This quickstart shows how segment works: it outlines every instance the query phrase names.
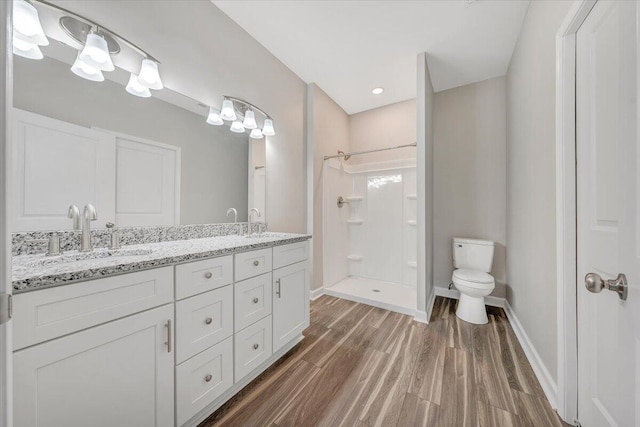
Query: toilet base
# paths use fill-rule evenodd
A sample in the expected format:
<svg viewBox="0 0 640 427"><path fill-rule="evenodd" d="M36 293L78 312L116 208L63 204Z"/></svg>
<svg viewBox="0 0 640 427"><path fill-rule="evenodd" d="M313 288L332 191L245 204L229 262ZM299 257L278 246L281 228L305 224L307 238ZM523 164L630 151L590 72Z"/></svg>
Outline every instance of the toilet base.
<svg viewBox="0 0 640 427"><path fill-rule="evenodd" d="M469 323L476 324L484 324L488 323L488 319L483 296L477 297L471 296L461 293L456 312L457 317Z"/></svg>

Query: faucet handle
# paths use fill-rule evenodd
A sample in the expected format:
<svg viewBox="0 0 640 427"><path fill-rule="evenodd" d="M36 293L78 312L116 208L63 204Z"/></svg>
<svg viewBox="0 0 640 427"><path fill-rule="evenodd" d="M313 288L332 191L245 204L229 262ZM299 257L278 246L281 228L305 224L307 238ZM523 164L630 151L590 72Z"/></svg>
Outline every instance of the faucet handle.
<svg viewBox="0 0 640 427"><path fill-rule="evenodd" d="M113 229L115 226L115 224L111 222L107 222L105 225L107 229Z"/></svg>

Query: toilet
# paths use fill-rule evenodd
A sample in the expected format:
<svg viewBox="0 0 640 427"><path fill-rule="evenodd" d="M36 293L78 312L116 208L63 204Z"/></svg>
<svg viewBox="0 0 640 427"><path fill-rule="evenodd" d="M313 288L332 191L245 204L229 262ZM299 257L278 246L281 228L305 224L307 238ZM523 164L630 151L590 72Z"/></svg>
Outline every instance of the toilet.
<svg viewBox="0 0 640 427"><path fill-rule="evenodd" d="M484 302L484 297L492 293L495 287L495 280L489 273L492 267L494 248L494 242L483 240L460 238L453 238L453 245L454 270L452 278L453 283L460 293L456 316L464 321L475 324L488 324L488 319Z"/></svg>

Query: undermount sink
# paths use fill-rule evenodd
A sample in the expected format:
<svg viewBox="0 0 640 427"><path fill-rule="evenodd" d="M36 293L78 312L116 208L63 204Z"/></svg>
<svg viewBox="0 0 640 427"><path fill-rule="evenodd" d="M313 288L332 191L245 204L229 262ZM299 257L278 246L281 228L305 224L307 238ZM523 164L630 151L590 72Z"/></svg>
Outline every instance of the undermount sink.
<svg viewBox="0 0 640 427"><path fill-rule="evenodd" d="M133 249L122 248L116 250L104 249L100 249L89 252L72 252L66 253L56 256L43 256L23 264L24 267L33 268L41 267L56 264L60 264L69 265L84 262L88 260L98 260L107 259L111 260L129 257L148 255L152 253L152 250L143 248Z"/></svg>

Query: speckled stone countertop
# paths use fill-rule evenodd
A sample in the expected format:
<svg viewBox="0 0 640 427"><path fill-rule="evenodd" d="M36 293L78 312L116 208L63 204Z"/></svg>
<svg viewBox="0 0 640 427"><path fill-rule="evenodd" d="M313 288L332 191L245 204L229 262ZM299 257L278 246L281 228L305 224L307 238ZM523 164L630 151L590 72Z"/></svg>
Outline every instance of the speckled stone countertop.
<svg viewBox="0 0 640 427"><path fill-rule="evenodd" d="M118 250L96 249L88 254L75 251L66 252L59 256L48 257L44 255L21 255L12 257L12 283L15 294L43 288L110 276L152 268L194 261L235 253L309 240L311 235L267 232L261 235L254 235L250 237L233 235L125 246Z"/></svg>

